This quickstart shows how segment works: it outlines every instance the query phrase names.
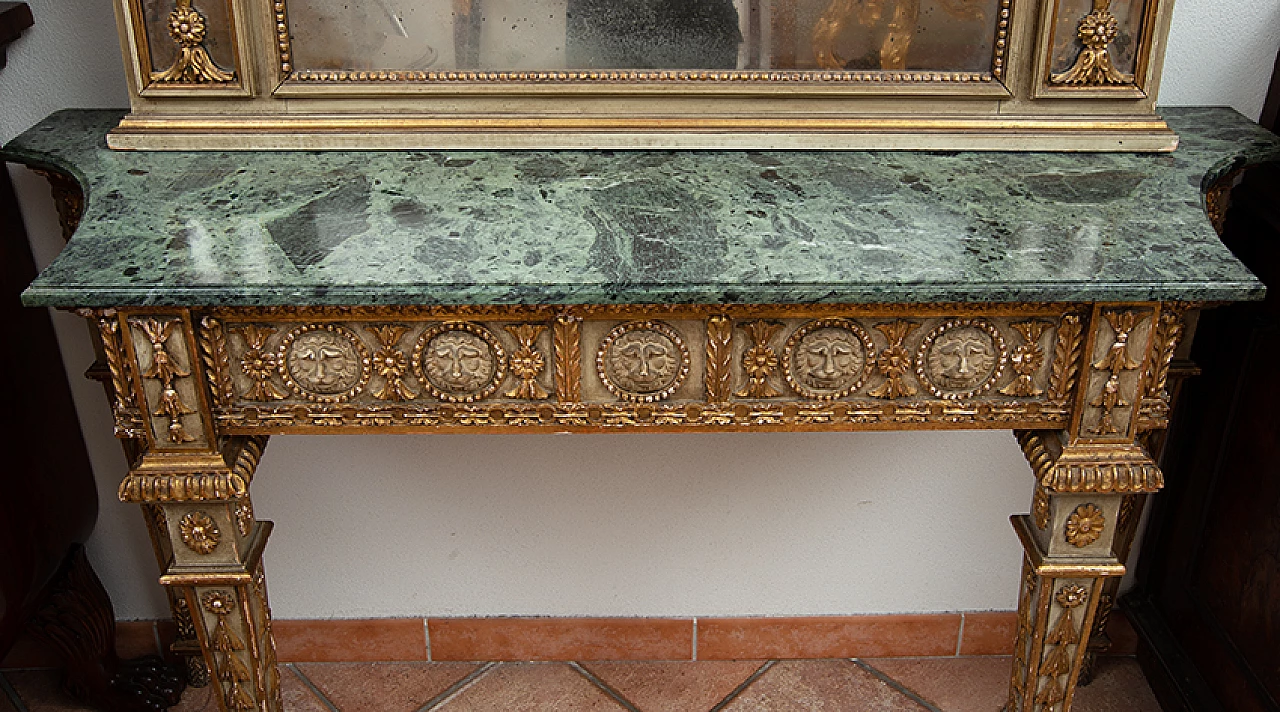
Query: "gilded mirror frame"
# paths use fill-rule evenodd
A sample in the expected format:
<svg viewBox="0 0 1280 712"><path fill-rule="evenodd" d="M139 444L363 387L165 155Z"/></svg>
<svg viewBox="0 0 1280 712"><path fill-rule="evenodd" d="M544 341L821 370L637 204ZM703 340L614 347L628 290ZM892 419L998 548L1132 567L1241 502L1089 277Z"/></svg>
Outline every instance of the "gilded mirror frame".
<svg viewBox="0 0 1280 712"><path fill-rule="evenodd" d="M115 0L132 101L131 112L108 138L112 148L154 150L174 149L601 148L915 149L1168 151L1178 140L1153 110L1172 2L1168 0L997 0L990 66L984 71L932 71L916 69L642 69L514 70L486 69L368 70L299 67L295 61L296 39L289 12L291 0ZM1133 56L1132 73L1105 72L1117 41ZM1088 66L1066 81L1054 65L1066 51ZM811 36L816 63L839 66L840 58L821 46L817 25ZM1110 13L1111 2L1140 10L1119 24ZM1092 10L1080 17L1080 2L1092 2ZM1079 26L1077 39L1068 37L1072 25ZM829 9L852 0L832 0Z"/></svg>

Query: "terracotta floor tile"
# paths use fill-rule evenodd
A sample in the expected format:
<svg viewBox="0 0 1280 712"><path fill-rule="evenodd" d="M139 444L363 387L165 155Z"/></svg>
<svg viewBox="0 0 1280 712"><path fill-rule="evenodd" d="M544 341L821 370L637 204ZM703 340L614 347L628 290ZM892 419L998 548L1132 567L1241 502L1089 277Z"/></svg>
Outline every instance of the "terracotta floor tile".
<svg viewBox="0 0 1280 712"><path fill-rule="evenodd" d="M720 702L755 672L762 664L755 661L702 661L698 662L594 662L581 665L643 712L706 712Z"/></svg>
<svg viewBox="0 0 1280 712"><path fill-rule="evenodd" d="M433 712L621 712L625 709L611 697L565 663L506 663L493 668L452 698L435 708Z"/></svg>
<svg viewBox="0 0 1280 712"><path fill-rule="evenodd" d="M1012 663L1010 656L980 656L976 657L868 659L864 661L945 712L998 712L1006 701Z"/></svg>
<svg viewBox="0 0 1280 712"><path fill-rule="evenodd" d="M771 712L775 711L798 712L924 712L925 708L854 663L846 660L779 661L724 708L724 712Z"/></svg>
<svg viewBox="0 0 1280 712"><path fill-rule="evenodd" d="M282 662L331 662L426 661L426 632L421 618L398 619L276 620L272 626L277 645L277 658Z"/></svg>
<svg viewBox="0 0 1280 712"><path fill-rule="evenodd" d="M1127 657L1099 657L1095 678L1091 684L1077 689L1072 706L1072 712L1160 712L1160 707L1144 676L1136 659Z"/></svg>
<svg viewBox="0 0 1280 712"><path fill-rule="evenodd" d="M996 611L991 612L965 613L959 654L963 656L982 655L1011 655L1017 630L1017 613L1013 611Z"/></svg>
<svg viewBox="0 0 1280 712"><path fill-rule="evenodd" d="M517 618L432 618L428 620L433 660L540 661L612 660L691 660L693 647L693 619L621 618Z"/></svg>
<svg viewBox="0 0 1280 712"><path fill-rule="evenodd" d="M807 659L897 656L953 655L956 649L960 623L960 614L944 615L829 616L788 618L707 618L698 620L698 658L705 660L763 660L781 658Z"/></svg>
<svg viewBox="0 0 1280 712"><path fill-rule="evenodd" d="M433 663L411 662L407 663L298 663L296 668L319 689L333 705L343 712L407 712L418 709L479 667L474 663Z"/></svg>

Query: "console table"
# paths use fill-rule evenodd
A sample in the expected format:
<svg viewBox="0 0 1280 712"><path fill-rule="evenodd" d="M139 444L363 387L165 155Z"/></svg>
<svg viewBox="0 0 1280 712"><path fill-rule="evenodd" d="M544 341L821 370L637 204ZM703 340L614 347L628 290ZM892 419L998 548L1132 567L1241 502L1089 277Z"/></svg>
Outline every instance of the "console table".
<svg viewBox="0 0 1280 712"><path fill-rule="evenodd" d="M100 334L118 435L136 452L118 495L144 507L180 626L199 643L225 711L281 709L261 555L273 524L254 518L249 485L269 434L415 432L826 430L996 428L1014 430L1038 481L1028 514L1012 517L1025 552L1008 711L1066 711L1114 578L1120 576L1141 497L1162 487L1162 474L1143 444L1166 425L1170 363L1202 306L1261 297L1263 288L1218 241L1206 213L1219 220L1233 170L1280 156L1280 140L1227 109L1182 109L1163 112L1183 144L1168 155L836 152L424 152L126 153L107 150L103 138L122 112L58 112L5 147L3 156L48 173L74 240L25 293L26 304L79 310Z"/></svg>

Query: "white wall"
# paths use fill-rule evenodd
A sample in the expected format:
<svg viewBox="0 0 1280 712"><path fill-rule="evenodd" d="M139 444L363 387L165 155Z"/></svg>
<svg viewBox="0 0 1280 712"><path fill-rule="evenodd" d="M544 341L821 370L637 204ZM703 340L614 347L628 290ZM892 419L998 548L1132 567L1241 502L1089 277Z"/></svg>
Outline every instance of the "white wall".
<svg viewBox="0 0 1280 712"><path fill-rule="evenodd" d="M1013 609L1019 550L1006 516L1028 509L1032 479L1010 434L991 433L341 437L273 439L253 487L257 513L279 525L266 554L275 613L282 618L527 614L628 616L763 615ZM0 72L0 140L7 140L58 107L126 106L127 101L109 0L29 0L38 24L10 48L8 68ZM1170 41L1162 97L1164 104L1228 104L1256 118L1280 39L1280 5L1272 0L1179 0ZM122 618L163 617L166 611L140 517L134 507L115 502L113 493L125 470L100 389L80 376L93 357L80 319L59 313L55 318L100 488L101 514L89 552ZM31 236L41 260L51 259L60 241L44 182L14 169Z"/></svg>

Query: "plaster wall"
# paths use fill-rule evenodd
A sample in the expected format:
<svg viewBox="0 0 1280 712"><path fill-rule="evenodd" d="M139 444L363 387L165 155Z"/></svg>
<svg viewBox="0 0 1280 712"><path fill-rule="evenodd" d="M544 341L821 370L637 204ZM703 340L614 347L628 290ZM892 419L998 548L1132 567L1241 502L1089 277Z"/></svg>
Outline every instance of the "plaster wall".
<svg viewBox="0 0 1280 712"><path fill-rule="evenodd" d="M1012 437L1004 432L951 433L491 436L273 438L253 486L258 516L278 522L266 555L275 613L280 618L501 615L630 616L786 615L1010 609L1015 606L1019 550L1006 516L1028 510L1032 479ZM9 66L0 73L0 141L8 139L58 108L125 106L127 99L109 0L28 0L38 23L9 50ZM1272 0L1179 0L1171 32L1161 99L1163 104L1230 105L1256 118L1280 40L1280 5ZM93 359L86 330L79 318L55 312L62 348L99 485L101 510L89 553L122 619L167 616L141 518L135 508L114 501L124 465L100 388L80 375ZM14 173L38 260L51 260L61 241L44 181L16 168Z"/></svg>

